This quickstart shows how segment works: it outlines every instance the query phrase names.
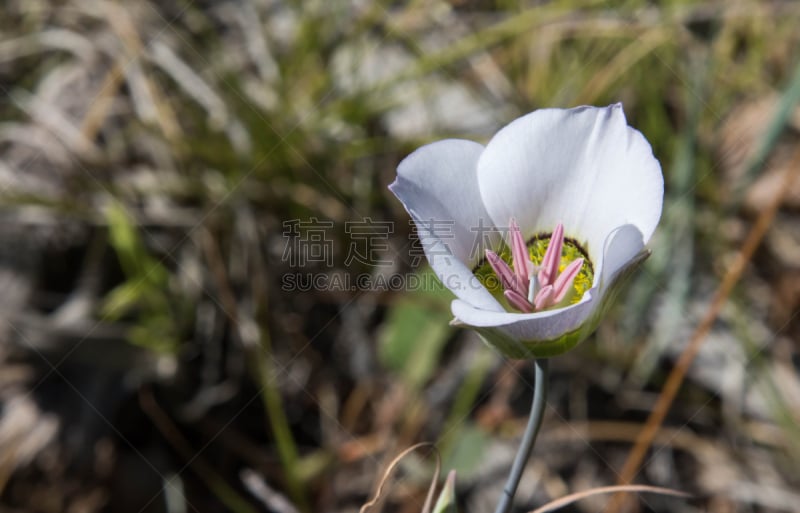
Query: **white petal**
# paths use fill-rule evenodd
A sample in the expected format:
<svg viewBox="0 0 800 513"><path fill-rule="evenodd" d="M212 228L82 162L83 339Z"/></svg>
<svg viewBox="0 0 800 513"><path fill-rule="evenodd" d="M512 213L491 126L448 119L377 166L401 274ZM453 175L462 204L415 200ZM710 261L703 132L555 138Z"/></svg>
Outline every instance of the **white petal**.
<svg viewBox="0 0 800 513"><path fill-rule="evenodd" d="M558 338L564 334L580 327L590 316L595 306L595 302L591 295L592 291L588 291L580 303L564 308L527 314L491 311L477 308L462 300L454 300L451 304L451 311L457 320L466 325L480 328L485 327L498 328L511 338L522 341L546 341Z"/></svg>
<svg viewBox="0 0 800 513"><path fill-rule="evenodd" d="M421 147L403 160L398 167L398 176L389 188L400 200L415 221L427 223L429 228L448 247L453 255L471 268L483 255L476 243L480 241L478 229L482 226L489 230L494 226L484 206L478 189L477 174L477 163L484 146L471 141L450 139L437 142Z"/></svg>
<svg viewBox="0 0 800 513"><path fill-rule="evenodd" d="M605 242L603 256L598 266L599 270L600 279L594 282L599 283L602 290L612 282L617 273L621 270L644 249L644 243L642 234L636 226L629 224L618 228L611 233Z"/></svg>
<svg viewBox="0 0 800 513"><path fill-rule="evenodd" d="M499 304L474 276L471 269L484 254L480 245L482 233L496 239L496 234L492 236L493 224L483 205L477 185L477 161L484 147L480 144L463 140L444 140L421 147L399 163L397 179L388 187L402 203L417 225L419 237L431 266L442 282L460 298L468 301L478 307L494 310L503 310Z"/></svg>
<svg viewBox="0 0 800 513"><path fill-rule="evenodd" d="M644 241L648 241L661 215L663 196L663 176L649 144L639 132L628 125L620 104L604 108L582 107L568 110L554 109L539 110L518 119L502 129L489 143L478 161L478 179L480 192L487 210L497 226L506 226L510 217L515 217L526 235L552 231L558 222L564 222L565 234L587 245L587 250L597 258L608 235L619 226L632 223L642 233Z"/></svg>

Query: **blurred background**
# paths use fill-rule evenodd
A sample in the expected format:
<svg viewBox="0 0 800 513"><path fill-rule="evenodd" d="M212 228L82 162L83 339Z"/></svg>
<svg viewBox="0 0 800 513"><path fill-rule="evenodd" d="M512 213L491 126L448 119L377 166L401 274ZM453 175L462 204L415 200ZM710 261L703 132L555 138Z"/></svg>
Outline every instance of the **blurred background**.
<svg viewBox="0 0 800 513"><path fill-rule="evenodd" d="M472 333L448 326L451 295L432 279L404 210L387 189L400 159L422 144L450 136L486 141L499 127L536 108L623 102L629 123L647 136L665 172L665 209L648 261L593 337L551 364L551 390L542 433L520 488L515 511L527 511L568 493L614 484L670 372L717 296L720 307L701 345L634 481L690 491L689 501L645 495L624 511L800 512L800 184L797 152L800 147L800 3L793 1L413 1L3 0L0 20L0 512L356 512L371 496L390 459L417 441L435 442L446 470L457 469L460 512L492 511L530 409L532 374L530 364L500 358ZM384 511L419 512L432 474L434 457L424 449L406 457L385 485ZM606 512L607 497L594 497L564 511ZM745 264L731 291L716 291L736 261ZM755 253L736 259L754 229Z"/></svg>

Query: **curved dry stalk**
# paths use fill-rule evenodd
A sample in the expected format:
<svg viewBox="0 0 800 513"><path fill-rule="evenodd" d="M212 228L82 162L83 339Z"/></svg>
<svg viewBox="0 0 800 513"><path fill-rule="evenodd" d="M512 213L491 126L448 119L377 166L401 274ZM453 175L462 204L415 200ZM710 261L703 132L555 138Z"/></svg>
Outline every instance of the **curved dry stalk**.
<svg viewBox="0 0 800 513"><path fill-rule="evenodd" d="M438 479L441 471L441 458L439 453L435 446L429 442L423 442L411 446L403 451L391 461L388 467L381 478L375 493L371 499L360 508L359 513L365 513L379 501L383 494L383 487L399 463L409 454L414 451L424 447L429 447L435 456L436 463L434 472L425 502L423 506L422 513L429 513L431 509Z"/></svg>
<svg viewBox="0 0 800 513"><path fill-rule="evenodd" d="M618 492L628 492L651 493L687 498L692 496L687 493L671 489L645 485L615 485L595 488L585 491L577 492L555 500L539 508L528 513L548 513L556 510L583 499L597 495Z"/></svg>

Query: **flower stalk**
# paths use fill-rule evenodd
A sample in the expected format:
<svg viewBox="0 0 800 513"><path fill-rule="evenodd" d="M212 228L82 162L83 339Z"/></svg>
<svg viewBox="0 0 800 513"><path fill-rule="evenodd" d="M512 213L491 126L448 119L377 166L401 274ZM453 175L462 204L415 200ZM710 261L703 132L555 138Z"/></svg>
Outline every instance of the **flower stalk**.
<svg viewBox="0 0 800 513"><path fill-rule="evenodd" d="M548 385L549 370L548 359L542 358L534 360L535 373L533 398L530 416L518 450L501 497L494 513L508 513L510 509L525 467L531 453L543 419Z"/></svg>

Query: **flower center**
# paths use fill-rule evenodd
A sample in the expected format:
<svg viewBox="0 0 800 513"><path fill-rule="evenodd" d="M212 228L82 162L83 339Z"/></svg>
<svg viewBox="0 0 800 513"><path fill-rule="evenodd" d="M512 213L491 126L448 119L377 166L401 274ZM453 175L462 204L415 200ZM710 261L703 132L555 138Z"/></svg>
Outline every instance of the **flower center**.
<svg viewBox="0 0 800 513"><path fill-rule="evenodd" d="M564 239L563 226L559 223L551 234L535 236L526 243L515 220L511 219L509 224L510 230L510 247L506 244L498 254L490 250L486 251L485 261L474 270L476 277L493 293L502 294L511 308L527 313L566 306L579 302L593 282L593 267L584 249L574 239Z"/></svg>

